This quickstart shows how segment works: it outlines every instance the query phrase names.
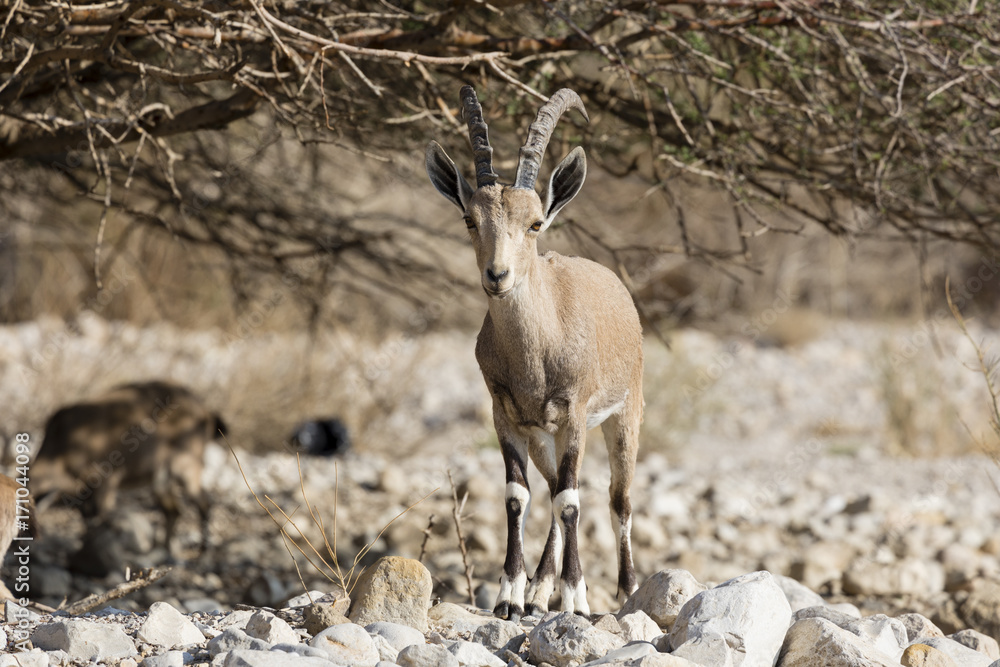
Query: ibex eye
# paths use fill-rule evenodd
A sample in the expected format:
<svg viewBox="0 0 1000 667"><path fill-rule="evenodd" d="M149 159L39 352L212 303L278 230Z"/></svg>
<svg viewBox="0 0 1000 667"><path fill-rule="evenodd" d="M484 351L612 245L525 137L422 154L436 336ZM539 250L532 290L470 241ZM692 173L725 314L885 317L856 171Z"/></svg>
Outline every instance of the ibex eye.
<svg viewBox="0 0 1000 667"><path fill-rule="evenodd" d="M530 226L530 230L535 232L539 232L543 223L543 221L537 221Z"/></svg>
<svg viewBox="0 0 1000 667"><path fill-rule="evenodd" d="M468 229L473 230L471 229L475 229L475 224L470 216L464 216L464 220Z"/></svg>

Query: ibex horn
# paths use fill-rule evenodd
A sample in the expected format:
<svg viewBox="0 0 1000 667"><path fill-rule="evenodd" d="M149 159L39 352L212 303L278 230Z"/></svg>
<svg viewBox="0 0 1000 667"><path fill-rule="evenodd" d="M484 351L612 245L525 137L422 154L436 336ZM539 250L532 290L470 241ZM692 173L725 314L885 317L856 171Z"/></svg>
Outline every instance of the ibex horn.
<svg viewBox="0 0 1000 667"><path fill-rule="evenodd" d="M493 148L489 145L488 134L488 127L483 118L482 108L472 85L465 85L459 90L469 130L470 137L474 154L477 188L497 183L498 175L493 171L492 162Z"/></svg>
<svg viewBox="0 0 1000 667"><path fill-rule="evenodd" d="M560 117L571 108L577 108L589 123L589 117L578 94L567 88L563 88L552 95L548 102L540 108L534 121L530 126L525 144L520 150L514 188L533 189L535 185L542 158L551 136Z"/></svg>

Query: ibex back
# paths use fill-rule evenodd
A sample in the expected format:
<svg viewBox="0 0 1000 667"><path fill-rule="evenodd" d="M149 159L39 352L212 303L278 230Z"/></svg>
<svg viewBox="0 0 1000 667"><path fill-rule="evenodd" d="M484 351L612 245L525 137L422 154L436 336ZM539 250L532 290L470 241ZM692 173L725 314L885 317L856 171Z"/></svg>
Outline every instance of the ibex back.
<svg viewBox="0 0 1000 667"><path fill-rule="evenodd" d="M59 493L67 503L78 507L86 518L103 516L115 507L119 489L142 487L150 489L166 517L167 547L172 547L175 526L184 500L191 502L198 508L202 521L202 546L206 544L209 503L202 487L203 461L206 444L225 430L221 420L202 405L201 401L185 388L164 382L149 382L121 386L93 401L63 407L50 417L46 425L44 440L31 467L30 483L36 502L49 493Z"/></svg>
<svg viewBox="0 0 1000 667"><path fill-rule="evenodd" d="M629 293L614 273L596 262L551 252L539 257L536 240L583 185L587 168L583 149L577 146L553 171L544 200L534 190L542 156L559 117L572 107L587 117L581 100L571 89L559 90L539 111L522 149L513 185L501 184L495 172L482 109L471 86L464 86L461 95L475 155L477 189L471 187L439 144L431 142L426 151L426 169L435 188L462 209L476 255L489 307L477 343L476 356L493 401L493 417L506 468L507 551L495 614L505 619L546 612L555 584L557 563L561 557L560 583L563 610L590 614L578 551L579 477L587 430L602 423L610 459L612 520L617 532L618 596L629 596L636 588L630 542L631 512L630 495L642 418L642 333L638 315ZM530 498L526 468L529 455L546 480L552 502L552 523L538 566L528 591L521 538Z"/></svg>

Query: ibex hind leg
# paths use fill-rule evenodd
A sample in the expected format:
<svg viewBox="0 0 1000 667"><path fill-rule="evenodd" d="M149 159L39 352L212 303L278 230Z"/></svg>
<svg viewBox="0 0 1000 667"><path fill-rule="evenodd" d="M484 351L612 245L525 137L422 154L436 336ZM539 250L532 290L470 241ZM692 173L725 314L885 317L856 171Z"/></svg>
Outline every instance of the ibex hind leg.
<svg viewBox="0 0 1000 667"><path fill-rule="evenodd" d="M617 595L620 602L624 602L637 588L631 549L631 511L630 490L634 474L638 445L639 424L641 420L641 404L637 407L626 404L621 412L611 416L601 425L608 449L610 469L610 506L612 523L616 532L616 547L619 565Z"/></svg>

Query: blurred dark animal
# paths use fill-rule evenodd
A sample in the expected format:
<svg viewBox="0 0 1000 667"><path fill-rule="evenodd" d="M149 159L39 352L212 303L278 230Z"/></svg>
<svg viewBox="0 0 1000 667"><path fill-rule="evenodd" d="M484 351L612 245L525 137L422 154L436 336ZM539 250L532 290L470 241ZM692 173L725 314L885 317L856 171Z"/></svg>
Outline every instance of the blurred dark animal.
<svg viewBox="0 0 1000 667"><path fill-rule="evenodd" d="M351 449L351 441L349 431L346 425L339 418L331 418L306 421L297 426L290 440L294 449L303 453L318 456L335 456L344 454Z"/></svg>
<svg viewBox="0 0 1000 667"><path fill-rule="evenodd" d="M154 381L120 386L95 400L63 407L50 417L46 425L44 440L30 469L30 484L33 497L44 505L41 498L51 494L78 508L87 519L103 517L115 508L119 489L145 488L150 490L165 516L167 548L172 550L175 527L184 502L194 504L199 511L202 527L202 550L207 546L209 503L202 485L205 449L208 442L226 433L226 428L218 415L205 408L201 400L187 389L167 382Z"/></svg>

